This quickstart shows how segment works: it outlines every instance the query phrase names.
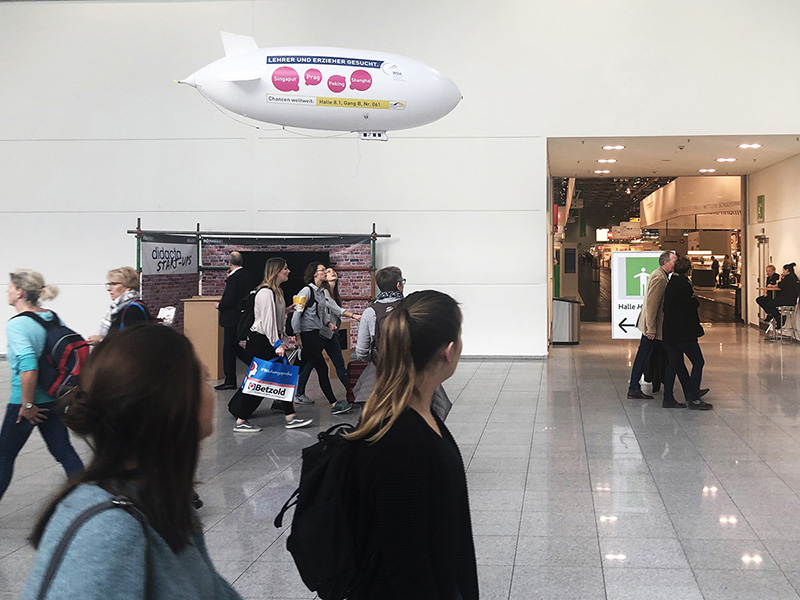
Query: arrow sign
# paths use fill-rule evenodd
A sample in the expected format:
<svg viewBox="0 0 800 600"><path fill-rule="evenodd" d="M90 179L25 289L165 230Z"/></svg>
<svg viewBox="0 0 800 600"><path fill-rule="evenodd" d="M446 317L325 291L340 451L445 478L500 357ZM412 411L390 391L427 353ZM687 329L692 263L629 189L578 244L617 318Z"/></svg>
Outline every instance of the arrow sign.
<svg viewBox="0 0 800 600"><path fill-rule="evenodd" d="M618 325L625 333L629 333L627 329L624 328L628 327L636 327L635 323L628 323L626 322L627 318L626 316Z"/></svg>

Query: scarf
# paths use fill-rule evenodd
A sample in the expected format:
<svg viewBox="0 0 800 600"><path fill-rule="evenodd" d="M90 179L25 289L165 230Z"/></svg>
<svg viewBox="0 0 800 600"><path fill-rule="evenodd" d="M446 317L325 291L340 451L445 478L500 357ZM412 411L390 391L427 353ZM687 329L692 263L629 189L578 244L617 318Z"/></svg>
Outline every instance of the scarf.
<svg viewBox="0 0 800 600"><path fill-rule="evenodd" d="M388 299L400 300L404 299L403 293L396 290L380 292L376 299L376 302Z"/></svg>
<svg viewBox="0 0 800 600"><path fill-rule="evenodd" d="M101 337L105 337L110 329L113 317L118 314L130 303L141 299L141 296L139 292L135 290L129 289L122 294L115 300L111 302L109 309L102 321L100 331Z"/></svg>

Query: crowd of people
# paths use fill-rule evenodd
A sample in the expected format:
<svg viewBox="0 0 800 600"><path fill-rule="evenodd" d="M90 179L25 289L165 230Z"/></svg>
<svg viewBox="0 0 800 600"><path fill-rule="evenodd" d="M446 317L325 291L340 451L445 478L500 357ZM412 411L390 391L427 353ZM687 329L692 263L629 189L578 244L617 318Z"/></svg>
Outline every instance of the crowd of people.
<svg viewBox="0 0 800 600"><path fill-rule="evenodd" d="M44 392L38 378L46 330L27 313L53 322L60 318L41 304L55 297L58 291L33 270L11 272L7 300L18 313L6 326L12 390L0 438L0 500L10 482L16 457L33 429L39 427L51 453L63 466L68 479L38 518L30 539L38 550L20 598L240 598L237 592L218 573L207 553L193 492L200 443L214 428L215 398L204 369L188 339L171 328L157 325L141 298L135 270L125 267L109 271L107 286L111 302L98 334L86 340L94 347L81 372L78 386L59 402ZM358 355L368 359L374 371L359 424L347 440L354 445L358 512L353 525L356 550L364 565L348 598L478 599L477 571L464 466L456 442L445 425L439 391L457 367L461 352L461 311L453 298L436 291L417 292L404 299L402 271L390 266L376 274L381 292L359 331ZM234 356L265 358L285 356L287 315L310 370L316 369L333 414L341 414L320 358L326 351L336 366L342 350L328 343L341 318L358 318L342 307L334 271L314 262L305 272L305 300L286 305L281 287L290 272L284 259L270 259L255 293L254 320L243 348L231 349ZM88 442L92 453L85 466L71 444L68 429ZM229 407L240 426L253 412L242 397ZM288 406L280 406L290 429L309 425ZM220 299L220 324L229 328L223 315L229 298ZM235 387L235 373L222 384Z"/></svg>

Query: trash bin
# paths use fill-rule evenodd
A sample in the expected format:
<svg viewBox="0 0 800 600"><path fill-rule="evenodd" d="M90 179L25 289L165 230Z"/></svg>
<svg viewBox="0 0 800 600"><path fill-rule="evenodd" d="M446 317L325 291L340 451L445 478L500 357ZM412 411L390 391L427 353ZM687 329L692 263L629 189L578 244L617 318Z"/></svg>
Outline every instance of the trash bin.
<svg viewBox="0 0 800 600"><path fill-rule="evenodd" d="M554 298L553 303L552 344L574 345L580 343L580 309L581 303L576 300L564 298Z"/></svg>

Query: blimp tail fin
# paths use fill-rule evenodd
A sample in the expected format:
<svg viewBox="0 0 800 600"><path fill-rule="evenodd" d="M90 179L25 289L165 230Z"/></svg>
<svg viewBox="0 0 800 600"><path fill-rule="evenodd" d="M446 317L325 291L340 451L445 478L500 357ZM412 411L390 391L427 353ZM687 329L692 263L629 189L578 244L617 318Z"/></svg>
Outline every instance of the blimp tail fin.
<svg viewBox="0 0 800 600"><path fill-rule="evenodd" d="M258 46L253 37L224 32L220 32L226 56L230 57L231 56L243 54L258 50Z"/></svg>

